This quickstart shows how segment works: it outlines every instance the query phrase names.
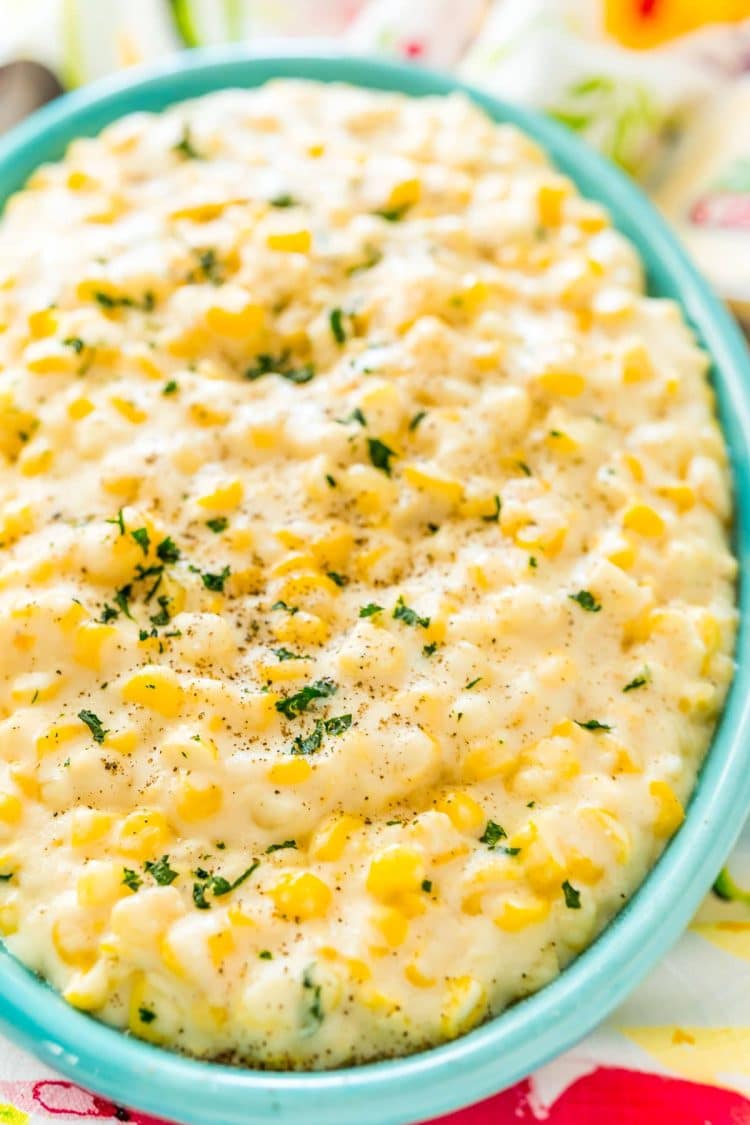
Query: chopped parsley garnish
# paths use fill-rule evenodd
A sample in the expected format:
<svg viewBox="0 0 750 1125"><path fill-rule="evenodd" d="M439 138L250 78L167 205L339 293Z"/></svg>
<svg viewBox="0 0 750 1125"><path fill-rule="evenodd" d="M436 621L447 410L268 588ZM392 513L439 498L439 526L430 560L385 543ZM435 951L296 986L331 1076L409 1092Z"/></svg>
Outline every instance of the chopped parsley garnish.
<svg viewBox="0 0 750 1125"><path fill-rule="evenodd" d="M138 1008L139 1019L144 1023L149 1024L157 1018L155 1012L148 1008L142 1006Z"/></svg>
<svg viewBox="0 0 750 1125"><path fill-rule="evenodd" d="M423 646L422 652L424 656L429 658L436 652L438 647L436 642L431 642Z"/></svg>
<svg viewBox="0 0 750 1125"><path fill-rule="evenodd" d="M173 150L187 159L203 159L202 155L197 151L192 142L189 125L184 124L181 140L173 146Z"/></svg>
<svg viewBox="0 0 750 1125"><path fill-rule="evenodd" d="M75 354L80 355L84 349L85 345L84 341L79 337L68 337L62 340L63 346L69 347L73 350Z"/></svg>
<svg viewBox="0 0 750 1125"><path fill-rule="evenodd" d="M166 595L160 595L157 599L160 609L158 613L150 617L151 624L158 627L167 625L171 619L168 609L170 598Z"/></svg>
<svg viewBox="0 0 750 1125"><path fill-rule="evenodd" d="M392 616L394 619L399 620L410 626L418 626L425 629L429 627L431 621L430 617L423 617L417 614L415 610L405 604L402 597L399 597L398 601L393 611Z"/></svg>
<svg viewBox="0 0 750 1125"><path fill-rule="evenodd" d="M343 323L343 310L337 307L331 310L329 317L330 328L336 342L341 345L346 341L346 332Z"/></svg>
<svg viewBox="0 0 750 1125"><path fill-rule="evenodd" d="M249 380L254 381L266 375L275 374L280 376L297 385L302 385L312 380L316 372L312 363L294 367L289 365L289 353L285 352L277 357L267 353L259 354L254 365L245 370L244 377Z"/></svg>
<svg viewBox="0 0 750 1125"><path fill-rule="evenodd" d="M193 882L192 895L194 903L197 909L206 910L210 909L210 905L205 896L208 884L199 882Z"/></svg>
<svg viewBox="0 0 750 1125"><path fill-rule="evenodd" d="M272 960L273 958L272 952L269 950L260 951L258 955L260 959L267 960Z"/></svg>
<svg viewBox="0 0 750 1125"><path fill-rule="evenodd" d="M354 422L358 423L363 427L367 426L366 418L361 409L357 407L352 410L348 416L336 420L341 424L346 424Z"/></svg>
<svg viewBox="0 0 750 1125"><path fill-rule="evenodd" d="M283 600L279 600L271 606L271 611L282 610L292 615L296 614L300 611L298 607L291 606Z"/></svg>
<svg viewBox="0 0 750 1125"><path fill-rule="evenodd" d="M104 742L108 730L104 728L102 722L96 714L89 710L83 709L78 714L78 718L88 727L95 742L100 744Z"/></svg>
<svg viewBox="0 0 750 1125"><path fill-rule="evenodd" d="M482 677L480 676L468 682L465 686L464 690L471 690L477 684L481 681Z"/></svg>
<svg viewBox="0 0 750 1125"><path fill-rule="evenodd" d="M570 909L580 909L581 905L580 898L580 891L575 888L567 879L562 884L562 889L564 894L566 907Z"/></svg>
<svg viewBox="0 0 750 1125"><path fill-rule="evenodd" d="M126 530L124 521L123 510L124 509L120 508L115 518L106 520L106 523L118 526L120 535L123 536Z"/></svg>
<svg viewBox="0 0 750 1125"><path fill-rule="evenodd" d="M13 872L0 874L0 882L7 882L13 879Z"/></svg>
<svg viewBox="0 0 750 1125"><path fill-rule="evenodd" d="M286 840L280 843L276 843L269 845L266 849L266 854L271 854L277 851L287 849L297 849L297 844L295 839L289 839L291 840Z"/></svg>
<svg viewBox="0 0 750 1125"><path fill-rule="evenodd" d="M635 677L623 687L622 692L629 692L640 688L647 685L650 681L650 674L648 668L644 668L643 672Z"/></svg>
<svg viewBox="0 0 750 1125"><path fill-rule="evenodd" d="M412 432L414 432L427 415L427 411L423 410L415 414L410 421L407 428Z"/></svg>
<svg viewBox="0 0 750 1125"><path fill-rule="evenodd" d="M308 736L297 736L294 741L291 750L292 755L299 756L299 755L306 756L316 753L321 747L324 733L324 724L321 720L317 720L313 730Z"/></svg>
<svg viewBox="0 0 750 1125"><path fill-rule="evenodd" d="M206 520L206 526L213 532L217 534L221 533L226 530L229 524L228 518L225 516L219 516Z"/></svg>
<svg viewBox="0 0 750 1125"><path fill-rule="evenodd" d="M230 882L222 876L206 876L215 896L220 897L233 891L248 879L260 865L260 860L254 860L252 864L236 879L232 882Z"/></svg>
<svg viewBox="0 0 750 1125"><path fill-rule="evenodd" d="M381 209L374 212L374 214L389 222L399 222L405 215L410 205L408 204L401 207Z"/></svg>
<svg viewBox="0 0 750 1125"><path fill-rule="evenodd" d="M298 205L298 201L290 194L286 193L281 193L269 200L269 204L273 207L282 209L292 207Z"/></svg>
<svg viewBox="0 0 750 1125"><path fill-rule="evenodd" d="M396 456L396 452L378 438L368 438L368 449L370 460L374 467L382 471L389 476L391 475L391 467L390 463L391 459Z"/></svg>
<svg viewBox="0 0 750 1125"><path fill-rule="evenodd" d="M178 383L174 379L170 379L164 386L162 390L162 394L166 396L170 396L178 391L179 387Z"/></svg>
<svg viewBox="0 0 750 1125"><path fill-rule="evenodd" d="M482 516L483 522L499 522L500 515L502 506L500 498L497 494L492 498L495 508L493 514Z"/></svg>
<svg viewBox="0 0 750 1125"><path fill-rule="evenodd" d="M529 556L528 562L529 568L536 569L538 565L537 560L534 556Z"/></svg>
<svg viewBox="0 0 750 1125"><path fill-rule="evenodd" d="M333 488L337 487L337 483L334 477L330 474L326 474L325 479L329 487Z"/></svg>
<svg viewBox="0 0 750 1125"><path fill-rule="evenodd" d="M334 571L327 572L327 577L331 579L337 587L345 587L350 581L348 577Z"/></svg>
<svg viewBox="0 0 750 1125"><path fill-rule="evenodd" d="M118 610L107 603L105 603L98 621L105 624L117 618L118 616Z"/></svg>
<svg viewBox="0 0 750 1125"><path fill-rule="evenodd" d="M488 820L483 834L479 837L479 842L486 844L490 850L494 849L501 839L507 838L507 834L503 827L491 820Z"/></svg>
<svg viewBox="0 0 750 1125"><path fill-rule="evenodd" d="M138 890L142 883L141 879L137 872L128 868L123 868L123 874L122 883L135 892Z"/></svg>
<svg viewBox="0 0 750 1125"><path fill-rule="evenodd" d="M150 537L146 527L142 527L130 532L131 538L139 545L145 557L147 555L150 547Z"/></svg>
<svg viewBox="0 0 750 1125"><path fill-rule="evenodd" d="M359 609L359 618L368 618L374 616L374 615L383 611L383 607L373 603L369 603Z"/></svg>
<svg viewBox="0 0 750 1125"><path fill-rule="evenodd" d="M224 276L221 264L214 249L210 247L203 250L197 251L198 257L198 264L203 277L215 285L220 285L224 280ZM188 280L194 280L193 274Z"/></svg>
<svg viewBox="0 0 750 1125"><path fill-rule="evenodd" d="M92 292L93 298L103 309L113 310L119 308L134 308L146 312L152 311L155 306L155 298L152 292L146 291L140 301L128 295L115 296L100 290Z"/></svg>
<svg viewBox="0 0 750 1125"><path fill-rule="evenodd" d="M204 587L209 590L214 591L223 592L225 583L231 572L227 564L220 573L201 572L201 576Z"/></svg>
<svg viewBox="0 0 750 1125"><path fill-rule="evenodd" d="M569 599L575 601L584 610L588 612L599 612L602 607L590 591L583 589L576 593L568 595Z"/></svg>
<svg viewBox="0 0 750 1125"><path fill-rule="evenodd" d="M340 716L330 718L325 721L325 729L326 733L337 736L349 729L352 723L352 714L345 714Z"/></svg>
<svg viewBox="0 0 750 1125"><path fill-rule="evenodd" d="M311 659L311 657L296 653L282 646L283 647L276 648L272 650L280 662L296 659Z"/></svg>
<svg viewBox="0 0 750 1125"><path fill-rule="evenodd" d="M153 877L157 884L164 886L170 885L178 877L178 873L172 869L169 864L169 856L165 854L158 861L147 861L144 865L145 871Z"/></svg>
<svg viewBox="0 0 750 1125"><path fill-rule="evenodd" d="M166 564L176 563L180 559L181 555L180 549L176 545L171 537L167 536L156 546L156 554L161 561Z"/></svg>
<svg viewBox="0 0 750 1125"><path fill-rule="evenodd" d="M520 460L517 461L517 465L525 475L530 477L532 475L532 471L526 462Z"/></svg>
<svg viewBox="0 0 750 1125"><path fill-rule="evenodd" d="M588 719L590 720L582 721L574 720L575 724L584 729L590 731L611 731L612 727L595 719Z"/></svg>
<svg viewBox="0 0 750 1125"><path fill-rule="evenodd" d="M336 693L337 689L336 683L330 679L324 678L307 685L298 692L277 701L275 705L276 709L288 719L294 719L307 709L311 703L318 699L326 698Z"/></svg>
<svg viewBox="0 0 750 1125"><path fill-rule="evenodd" d="M122 587L116 591L113 599L120 612L132 620L132 615L129 606L129 600L132 594L132 586L129 584Z"/></svg>
<svg viewBox="0 0 750 1125"><path fill-rule="evenodd" d="M321 991L321 986L315 983L312 975L315 967L314 964L305 969L302 980L302 986L304 991L310 994L308 1006L308 1013L313 1025L311 1029L314 1031L324 1020L325 1016L322 1005Z"/></svg>
<svg viewBox="0 0 750 1125"><path fill-rule="evenodd" d="M421 889L426 893L431 893L433 885L431 880L427 879L424 879L421 884Z"/></svg>

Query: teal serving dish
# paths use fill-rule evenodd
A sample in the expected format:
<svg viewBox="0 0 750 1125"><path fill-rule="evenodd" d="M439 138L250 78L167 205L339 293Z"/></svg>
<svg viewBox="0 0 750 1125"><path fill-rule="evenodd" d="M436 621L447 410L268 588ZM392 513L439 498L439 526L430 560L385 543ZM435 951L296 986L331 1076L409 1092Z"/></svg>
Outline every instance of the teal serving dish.
<svg viewBox="0 0 750 1125"><path fill-rule="evenodd" d="M746 582L741 582L736 678L683 825L637 893L601 936L550 985L459 1040L405 1058L323 1073L280 1073L234 1068L179 1056L122 1034L67 1006L61 998L0 948L0 1028L54 1069L119 1103L189 1125L408 1125L472 1103L517 1081L585 1035L633 989L681 933L718 872L742 826L750 805L750 617ZM723 428L730 449L736 506L735 545L742 573L750 553L750 357L737 327L647 200L621 173L552 121L428 70L363 58L300 55L251 57L239 50L223 49L185 53L164 65L94 85L51 104L0 141L0 202L20 187L40 162L60 158L71 139L96 133L113 120L133 111L158 111L175 102L224 87L253 87L279 76L343 82L417 96L463 91L498 121L512 122L533 137L585 195L606 204L617 227L635 243L646 266L650 293L676 299L713 360L713 376Z"/></svg>

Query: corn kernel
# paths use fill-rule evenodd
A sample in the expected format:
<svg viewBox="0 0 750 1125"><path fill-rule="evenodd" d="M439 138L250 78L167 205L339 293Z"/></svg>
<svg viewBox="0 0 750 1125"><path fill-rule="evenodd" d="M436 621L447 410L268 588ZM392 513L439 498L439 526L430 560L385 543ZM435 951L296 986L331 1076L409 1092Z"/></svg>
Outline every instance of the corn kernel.
<svg viewBox="0 0 750 1125"><path fill-rule="evenodd" d="M486 991L476 978L468 976L449 979L441 1012L441 1030L444 1037L448 1039L464 1034L481 1021L487 1012L488 1006Z"/></svg>
<svg viewBox="0 0 750 1125"><path fill-rule="evenodd" d="M656 834L661 837L669 837L679 828L685 817L683 806L671 786L666 782L657 779L649 784L649 793L654 799L657 809L653 827Z"/></svg>
<svg viewBox="0 0 750 1125"><path fill-rule="evenodd" d="M99 810L82 808L74 811L72 817L70 841L72 847L82 847L101 839L109 833L113 823L113 818L111 814Z"/></svg>
<svg viewBox="0 0 750 1125"><path fill-rule="evenodd" d="M23 806L19 797L12 793L4 792L0 792L0 823L12 826L18 825L22 819L23 813Z"/></svg>
<svg viewBox="0 0 750 1125"><path fill-rule="evenodd" d="M106 642L117 634L117 630L114 626L93 622L87 622L80 625L74 633L72 654L74 659L80 664L97 672L101 670L102 654L102 649Z"/></svg>
<svg viewBox="0 0 750 1125"><path fill-rule="evenodd" d="M202 428L209 428L213 426L224 425L229 421L230 415L227 411L217 410L203 403L192 403L189 408L189 415L192 422Z"/></svg>
<svg viewBox="0 0 750 1125"><path fill-rule="evenodd" d="M65 743L73 739L81 737L84 733L84 725L80 722L74 723L64 723L51 725L43 734L38 736L35 743L37 755L40 758L49 753L53 753Z"/></svg>
<svg viewBox="0 0 750 1125"><path fill-rule="evenodd" d="M419 889L424 878L425 870L423 858L420 853L400 845L392 845L375 854L371 861L366 884L369 892L378 898L386 900Z"/></svg>
<svg viewBox="0 0 750 1125"><path fill-rule="evenodd" d="M537 207L539 222L543 227L555 227L561 223L563 215L563 204L569 192L567 185L547 183L540 186L537 195Z"/></svg>
<svg viewBox="0 0 750 1125"><path fill-rule="evenodd" d="M330 634L330 628L329 624L316 615L301 611L295 614L286 614L273 622L273 631L276 638L281 641L300 645L313 644L324 644Z"/></svg>
<svg viewBox="0 0 750 1125"><path fill-rule="evenodd" d="M242 502L244 494L244 486L240 480L233 480L217 486L213 491L198 498L198 504L206 510L219 511L229 511L238 507Z"/></svg>
<svg viewBox="0 0 750 1125"><path fill-rule="evenodd" d="M310 230L303 229L298 231L288 231L268 233L266 241L269 249L283 252L308 253L311 248L312 240Z"/></svg>
<svg viewBox="0 0 750 1125"><path fill-rule="evenodd" d="M301 784L311 776L313 771L312 765L304 757L291 757L282 761L273 764L268 771L268 779L274 784L284 786Z"/></svg>
<svg viewBox="0 0 750 1125"><path fill-rule="evenodd" d="M5 508L0 514L0 547L8 547L33 530L35 523L34 510L28 505L21 505L13 504Z"/></svg>
<svg viewBox="0 0 750 1125"><path fill-rule="evenodd" d="M552 370L542 374L539 380L540 384L547 393L569 397L578 397L583 393L586 387L586 378L579 373L568 371Z"/></svg>
<svg viewBox="0 0 750 1125"><path fill-rule="evenodd" d="M402 944L406 939L408 933L409 921L406 915L400 910L394 907L383 907L373 916L373 924L390 947L395 948Z"/></svg>
<svg viewBox="0 0 750 1125"><path fill-rule="evenodd" d="M390 193L386 205L386 210L397 210L417 204L421 197L421 181L417 178L411 178L395 184Z"/></svg>
<svg viewBox="0 0 750 1125"><path fill-rule="evenodd" d="M269 891L278 912L282 917L298 919L302 921L325 916L332 901L332 895L329 886L315 875L309 872L286 872Z"/></svg>
<svg viewBox="0 0 750 1125"><path fill-rule="evenodd" d="M548 433L546 437L546 443L551 450L556 453L570 455L577 453L580 448L579 443L569 435L559 430L553 430Z"/></svg>
<svg viewBox="0 0 750 1125"><path fill-rule="evenodd" d="M35 339L41 339L54 335L58 328L58 319L53 309L48 308L34 311L29 316L28 321L30 334Z"/></svg>
<svg viewBox="0 0 750 1125"><path fill-rule="evenodd" d="M25 451L20 457L18 462L20 471L24 476L31 477L41 475L49 471L54 459L54 454L52 450L48 448L39 449L36 453Z"/></svg>
<svg viewBox="0 0 750 1125"><path fill-rule="evenodd" d="M363 823L361 818L347 814L336 815L330 817L320 825L310 841L309 851L312 858L322 861L334 861L340 858L351 836L362 827Z"/></svg>
<svg viewBox="0 0 750 1125"><path fill-rule="evenodd" d="M215 816L219 811L222 805L222 789L216 784L197 785L187 779L183 784L177 800L176 807L178 815L187 821L195 821Z"/></svg>
<svg viewBox="0 0 750 1125"><path fill-rule="evenodd" d="M529 926L537 924L546 918L550 909L550 904L548 900L535 896L531 896L520 900L510 899L504 903L500 911L493 919L495 925L507 932L517 932Z"/></svg>
<svg viewBox="0 0 750 1125"><path fill-rule="evenodd" d="M206 324L210 331L233 340L245 340L258 335L265 323L265 311L263 307L256 304L248 303L241 309L234 311L218 306L214 306L208 309L205 319Z"/></svg>
<svg viewBox="0 0 750 1125"><path fill-rule="evenodd" d="M141 809L129 814L121 824L119 832L119 847L127 855L137 859L149 859L160 854L170 841L171 833L163 813L159 810Z"/></svg>
<svg viewBox="0 0 750 1125"><path fill-rule="evenodd" d="M230 955L235 951L235 942L232 934L230 930L220 930L209 935L206 940L210 958L214 966L219 969Z"/></svg>
<svg viewBox="0 0 750 1125"><path fill-rule="evenodd" d="M112 861L91 861L77 880L76 889L78 904L84 908L96 908L111 905L119 899L133 893L131 889L123 882L123 866Z"/></svg>
<svg viewBox="0 0 750 1125"><path fill-rule="evenodd" d="M453 791L448 793L437 802L435 808L446 814L455 828L461 832L472 832L485 823L486 819L483 809L469 794L461 791Z"/></svg>
<svg viewBox="0 0 750 1125"><path fill-rule="evenodd" d="M132 424L142 424L148 417L148 413L133 402L120 396L111 396L110 401L113 406L126 420Z"/></svg>
<svg viewBox="0 0 750 1125"><path fill-rule="evenodd" d="M5 937L9 936L16 932L20 923L20 909L16 896L10 899L6 899L0 907L0 936Z"/></svg>
<svg viewBox="0 0 750 1125"><path fill-rule="evenodd" d="M463 486L459 481L443 477L437 474L427 472L415 465L405 465L403 469L403 478L414 487L449 505L458 505L463 497Z"/></svg>
<svg viewBox="0 0 750 1125"><path fill-rule="evenodd" d="M113 749L122 754L132 754L138 743L138 733L133 729L126 729L118 732L107 731L104 741L104 746L109 749Z"/></svg>
<svg viewBox="0 0 750 1125"><path fill-rule="evenodd" d="M156 712L166 718L173 718L181 711L185 698L185 693L176 675L171 669L154 666L137 672L122 687L122 697L125 702L143 706Z"/></svg>
<svg viewBox="0 0 750 1125"><path fill-rule="evenodd" d="M404 968L404 976L409 983L418 988L422 989L434 987L436 983L436 978L427 976L422 973L416 964L410 963Z"/></svg>
<svg viewBox="0 0 750 1125"><path fill-rule="evenodd" d="M31 673L17 677L13 682L11 697L14 702L29 705L39 702L46 702L54 698L58 693L64 681L63 677L59 677L52 674L41 673Z"/></svg>
<svg viewBox="0 0 750 1125"><path fill-rule="evenodd" d="M691 509L695 505L696 497L694 489L688 485L684 484L678 484L659 487L657 490L659 494L672 502L681 514Z"/></svg>
<svg viewBox="0 0 750 1125"><path fill-rule="evenodd" d="M635 532L643 536L655 538L661 536L665 530L665 524L661 516L651 507L642 503L633 503L625 512L623 516L623 526L627 529Z"/></svg>
<svg viewBox="0 0 750 1125"><path fill-rule="evenodd" d="M639 344L628 348L622 358L622 381L628 385L652 379L654 372L648 352L644 346Z"/></svg>

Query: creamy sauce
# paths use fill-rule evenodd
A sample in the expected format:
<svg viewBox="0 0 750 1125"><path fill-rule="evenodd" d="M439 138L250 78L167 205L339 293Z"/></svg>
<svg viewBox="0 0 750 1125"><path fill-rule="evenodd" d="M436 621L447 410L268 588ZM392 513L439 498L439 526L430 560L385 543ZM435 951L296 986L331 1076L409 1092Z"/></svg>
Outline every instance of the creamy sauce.
<svg viewBox="0 0 750 1125"><path fill-rule="evenodd" d="M324 1067L411 1051L458 1035L549 980L596 935L640 882L678 825L732 674L735 563L727 543L730 508L726 456L701 353L674 303L645 297L639 259L596 204L583 200L521 132L494 124L462 97L419 99L279 81L257 91L214 94L156 116L129 116L40 170L10 203L0 229L0 647L0 928L9 949L78 1007L149 1040L201 1055L277 1067Z"/></svg>

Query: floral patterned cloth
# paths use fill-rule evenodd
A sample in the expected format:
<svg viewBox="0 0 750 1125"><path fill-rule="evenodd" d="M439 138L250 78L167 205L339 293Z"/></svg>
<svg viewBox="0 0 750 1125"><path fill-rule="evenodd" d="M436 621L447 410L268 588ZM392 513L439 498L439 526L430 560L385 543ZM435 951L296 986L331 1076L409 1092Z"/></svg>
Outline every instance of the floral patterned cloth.
<svg viewBox="0 0 750 1125"><path fill-rule="evenodd" d="M376 52L449 69L506 97L539 106L564 122L646 184L657 181L676 133L689 132L699 106L718 95L750 66L750 0L491 0L329 0L0 0L0 61L29 56L47 64L71 87L118 68L205 43L244 40L262 50L289 36L337 41L342 50ZM712 893L679 943L614 1015L577 1046L504 1094L442 1120L453 1125L600 1125L750 1125L750 831L748 827ZM87 1116L111 1122L128 1118L120 1108L61 1079L25 1053L0 1038L0 1125L35 1125L55 1119L71 1123ZM142 1125L157 1125L151 1117L131 1110L130 1119Z"/></svg>

